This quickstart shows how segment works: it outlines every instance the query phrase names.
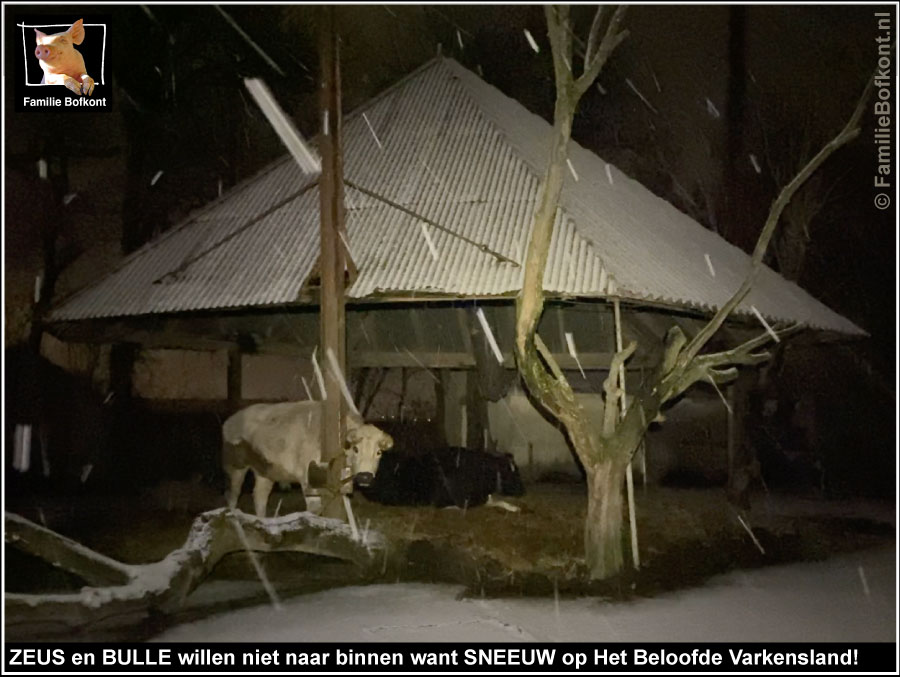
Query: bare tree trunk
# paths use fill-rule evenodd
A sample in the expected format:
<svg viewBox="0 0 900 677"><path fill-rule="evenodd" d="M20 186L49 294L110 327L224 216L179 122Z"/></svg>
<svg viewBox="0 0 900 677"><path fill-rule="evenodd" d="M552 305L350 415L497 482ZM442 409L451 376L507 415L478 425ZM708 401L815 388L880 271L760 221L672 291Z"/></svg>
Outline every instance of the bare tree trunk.
<svg viewBox="0 0 900 677"><path fill-rule="evenodd" d="M608 460L597 464L592 468L587 470L588 496L588 505L584 533L586 563L591 579L604 579L621 571L624 565L622 534L623 508L623 478L627 465Z"/></svg>

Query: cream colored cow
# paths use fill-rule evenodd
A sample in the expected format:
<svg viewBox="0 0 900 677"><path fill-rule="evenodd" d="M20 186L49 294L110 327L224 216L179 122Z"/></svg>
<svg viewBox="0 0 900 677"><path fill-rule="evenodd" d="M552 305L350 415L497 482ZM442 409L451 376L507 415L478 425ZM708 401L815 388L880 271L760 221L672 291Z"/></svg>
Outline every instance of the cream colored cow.
<svg viewBox="0 0 900 677"><path fill-rule="evenodd" d="M254 506L257 516L264 517L269 496L275 482L300 483L306 498L310 499L308 471L310 461L320 461L322 403L315 401L303 401L253 405L239 411L226 420L223 426L223 467L230 480L228 506L235 509L247 470L254 472ZM360 486L371 484L376 473L382 452L394 446L392 438L376 427L351 414L346 419L345 455L351 475Z"/></svg>

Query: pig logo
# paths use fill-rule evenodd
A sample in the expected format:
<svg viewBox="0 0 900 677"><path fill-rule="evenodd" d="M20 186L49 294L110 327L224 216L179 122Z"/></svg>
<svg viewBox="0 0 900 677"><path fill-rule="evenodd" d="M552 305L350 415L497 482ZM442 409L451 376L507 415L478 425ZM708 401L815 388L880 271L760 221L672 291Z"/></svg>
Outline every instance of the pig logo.
<svg viewBox="0 0 900 677"><path fill-rule="evenodd" d="M35 29L36 39L35 55L39 61L44 74L42 84L62 85L78 95L92 95L96 83L86 72L84 60L81 54L74 46L83 43L85 32L82 19L78 19L67 31L50 35Z"/></svg>

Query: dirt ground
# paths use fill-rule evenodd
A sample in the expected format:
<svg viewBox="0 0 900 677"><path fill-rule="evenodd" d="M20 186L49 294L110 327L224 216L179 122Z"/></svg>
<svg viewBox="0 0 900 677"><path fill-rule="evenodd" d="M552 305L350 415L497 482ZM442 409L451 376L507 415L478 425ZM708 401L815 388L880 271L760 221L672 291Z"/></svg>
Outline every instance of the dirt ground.
<svg viewBox="0 0 900 677"><path fill-rule="evenodd" d="M636 511L641 569L631 566L631 549L626 517L623 540L627 570L611 581L589 582L583 556L583 529L587 492L581 484L533 485L524 497L509 501L522 507L519 513L484 507L471 510L420 508L392 508L359 501L357 520L389 536L409 540L407 577L413 580L453 581L465 584L469 595L506 595L589 594L618 599L654 595L664 591L693 586L714 575L739 568L750 568L794 561L821 559L831 554L859 549L892 541L895 530L890 522L878 521L870 511L863 517L851 517L845 506L838 510L807 510L805 515L779 497L759 496L750 512L740 513L727 502L723 489L637 488ZM752 531L758 545L738 520L739 513Z"/></svg>
<svg viewBox="0 0 900 677"><path fill-rule="evenodd" d="M586 503L585 487L572 483L527 485L526 495L508 501L520 507L519 513L486 506L468 509L382 506L354 496L354 510L360 531L379 531L406 552L381 572L364 572L349 562L303 553L268 553L259 558L280 599L340 586L378 582L439 582L460 584L462 597L573 596L587 595L613 601L651 597L667 591L699 585L714 575L737 569L824 558L830 555L894 542L896 518L893 504L840 503L765 495L757 496L752 509L742 515L759 544L745 530L721 488L694 489L650 487L636 492L641 568L632 568L626 518L622 536L627 568L621 575L603 582L589 582L583 558L582 532ZM7 498L7 508L125 563L155 562L184 543L198 506L155 501L152 496L34 496ZM179 612L165 617L155 613L124 625L99 629L91 623L78 631L66 627L64 640L136 641L151 638L173 625L268 601L268 597L246 553L234 553L221 560L210 577L193 592ZM85 583L41 560L5 546L6 592L57 592L80 589ZM37 630L6 617L7 639L58 640L59 628ZM274 492L268 509L284 514L305 508L300 492ZM200 509L212 509L225 503L216 492L213 503ZM238 507L250 513L250 497L245 495Z"/></svg>
<svg viewBox="0 0 900 677"><path fill-rule="evenodd" d="M586 504L584 487L580 483L532 484L523 497L508 500L521 508L517 513L491 507L467 509L381 506L356 495L352 501L360 530L374 530L406 545L406 563L397 570L385 571L382 579L462 583L470 595L520 595L589 594L622 599L696 585L711 576L734 569L813 559L890 542L894 537L893 506L883 506L880 518L854 516L843 506L825 501L793 501L764 494L756 497L752 510L741 514L759 544L755 543L720 488L682 489L637 486L636 499L641 568L632 568L627 526L623 531L627 568L620 577L600 583L589 583L584 565L582 534ZM112 496L102 497L78 496L10 501L6 508L71 537L100 552L129 563L155 562L183 543L196 512L167 509L143 497ZM263 557L266 569L285 595L361 581L353 566L313 555L277 553ZM7 548L7 591L34 592L79 587L66 575ZM256 581L256 575L242 552L222 560L211 581ZM304 508L299 492L274 492L269 506L283 514ZM244 496L239 507L250 512L250 496Z"/></svg>

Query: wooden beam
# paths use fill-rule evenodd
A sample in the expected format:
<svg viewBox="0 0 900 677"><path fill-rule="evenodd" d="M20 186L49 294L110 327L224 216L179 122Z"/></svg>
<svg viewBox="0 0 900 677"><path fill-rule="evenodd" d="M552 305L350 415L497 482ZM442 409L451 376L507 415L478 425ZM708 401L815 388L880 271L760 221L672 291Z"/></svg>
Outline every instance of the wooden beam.
<svg viewBox="0 0 900 677"><path fill-rule="evenodd" d="M474 368L475 362L473 355L463 352L427 352L400 350L398 351L361 351L349 355L348 360L352 368L374 367L397 368L405 367L417 368L426 367L430 369L465 369ZM599 353L579 353L579 360L583 369L608 369L613 353L601 352ZM554 357L562 369L577 370L578 366L569 353L555 353ZM504 353L503 367L511 369L515 367L512 353ZM642 361L629 360L628 369L633 370L642 367ZM261 346L260 352L269 352L269 346Z"/></svg>
<svg viewBox="0 0 900 677"><path fill-rule="evenodd" d="M343 420L346 406L343 401L338 379L342 374L334 374L330 366L329 352L333 355L341 372L346 375L345 342L344 291L345 252L338 235L343 229L343 183L342 168L339 45L335 22L335 7L325 7L320 10L321 19L320 32L321 104L320 108L322 129L319 148L322 158L322 171L319 183L320 207L320 247L319 268L321 285L320 306L320 340L319 363L325 378L325 400L322 420L323 430L322 461L329 464L327 488L329 494L323 502L323 516L347 519L340 493L343 449Z"/></svg>

